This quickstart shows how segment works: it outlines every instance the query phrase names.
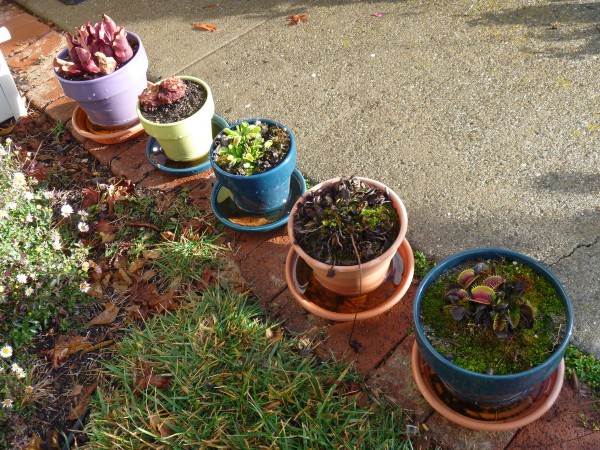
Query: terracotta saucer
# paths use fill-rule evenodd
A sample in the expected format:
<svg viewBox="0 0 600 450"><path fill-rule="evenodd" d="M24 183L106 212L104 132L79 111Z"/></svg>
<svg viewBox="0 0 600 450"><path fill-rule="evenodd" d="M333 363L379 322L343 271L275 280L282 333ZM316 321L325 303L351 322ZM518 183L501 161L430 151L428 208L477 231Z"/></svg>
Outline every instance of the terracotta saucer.
<svg viewBox="0 0 600 450"><path fill-rule="evenodd" d="M455 397L444 385L440 379L427 364L421 355L415 341L412 351L412 372L417 385L421 393L429 404L439 413L454 423L473 430L494 432L514 430L534 422L550 409L557 399L563 384L565 364L563 359L555 372L529 395L510 404L499 406L481 406L464 402Z"/></svg>
<svg viewBox="0 0 600 450"><path fill-rule="evenodd" d="M77 105L72 115L72 123L73 127L77 133L86 138L102 144L117 144L134 138L145 132L139 120L132 125L126 128L110 129L103 128L92 124L89 120L87 115L84 110Z"/></svg>
<svg viewBox="0 0 600 450"><path fill-rule="evenodd" d="M299 256L292 247L287 255L286 264L286 279L288 287L296 301L305 309L315 315L329 320L340 321L349 321L369 319L385 312L401 300L408 290L414 274L414 256L408 241L404 239L390 265L390 269L386 279L376 290L367 294L352 296L343 296L335 293L323 287L312 274L312 270Z"/></svg>

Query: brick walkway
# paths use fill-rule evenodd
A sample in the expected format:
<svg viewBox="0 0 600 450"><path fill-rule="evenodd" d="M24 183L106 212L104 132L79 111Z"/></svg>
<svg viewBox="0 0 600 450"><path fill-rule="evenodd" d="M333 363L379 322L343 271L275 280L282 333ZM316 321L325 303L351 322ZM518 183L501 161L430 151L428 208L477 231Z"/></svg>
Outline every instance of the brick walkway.
<svg viewBox="0 0 600 450"><path fill-rule="evenodd" d="M583 426L580 414L589 414L593 405L591 398L581 397L566 381L557 403L540 420L517 431L497 433L477 432L455 426L430 408L420 394L412 378L410 355L414 339L410 332L412 328L412 299L417 285L412 286L405 298L387 313L374 319L356 323L352 334L353 346L348 345L353 324L330 322L308 314L293 299L287 288L284 272L285 261L289 246L285 227L265 234L244 234L231 231L227 236L233 250L233 257L245 279L253 286L253 291L264 309L275 319L283 322L289 331L305 335L319 344L316 351L323 357L333 353L336 357L354 361L356 369L366 374L369 386L376 395L386 395L403 408L406 417L421 427L414 443L415 448L441 447L452 449L600 449L600 433ZM125 143L114 145L102 145L78 136L71 127L70 120L75 104L65 97L52 72L52 58L65 46L64 39L59 32L13 4L0 4L0 26L7 26L13 38L0 47L18 82L19 87L31 105L56 121L60 120L92 155L110 168L115 175L131 180L139 187L166 191L180 187L188 187L195 205L210 210L210 193L215 180L211 171L189 177L177 178L156 170L146 159L146 135Z"/></svg>

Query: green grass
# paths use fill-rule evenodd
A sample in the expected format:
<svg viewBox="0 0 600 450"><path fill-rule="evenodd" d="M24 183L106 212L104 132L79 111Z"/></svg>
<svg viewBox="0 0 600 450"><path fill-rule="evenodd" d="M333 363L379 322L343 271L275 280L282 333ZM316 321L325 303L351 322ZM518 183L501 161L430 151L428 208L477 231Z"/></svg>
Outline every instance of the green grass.
<svg viewBox="0 0 600 450"><path fill-rule="evenodd" d="M258 308L241 296L217 288L205 291L202 296L190 295L181 309L176 312L153 318L142 330L133 332L130 337L119 344L115 357L105 364L110 380L99 387L86 431L94 449L193 448L214 447L225 448L413 448L402 430L402 411L395 406L379 404L367 409L357 406L353 391L361 380L347 366L329 362L321 363L311 356L301 356L298 350L298 341L284 337L277 339L276 325L265 323ZM154 374L169 378L170 385L162 389L151 387L136 393L134 387L136 376L140 376L142 361L152 368Z"/></svg>

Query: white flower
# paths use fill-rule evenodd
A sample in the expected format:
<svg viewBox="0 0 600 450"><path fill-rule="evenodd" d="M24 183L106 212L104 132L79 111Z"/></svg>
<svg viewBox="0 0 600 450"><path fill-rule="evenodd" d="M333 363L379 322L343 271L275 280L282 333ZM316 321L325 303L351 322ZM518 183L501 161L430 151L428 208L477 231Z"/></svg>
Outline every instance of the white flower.
<svg viewBox="0 0 600 450"><path fill-rule="evenodd" d="M6 145L9 146L11 145L13 141L12 140L9 136L5 141Z"/></svg>
<svg viewBox="0 0 600 450"><path fill-rule="evenodd" d="M11 366L11 371L16 374L17 373L23 370L18 364L14 363Z"/></svg>
<svg viewBox="0 0 600 450"><path fill-rule="evenodd" d="M25 221L29 223L33 222L34 220L33 216L31 214L27 214L25 218Z"/></svg>
<svg viewBox="0 0 600 450"><path fill-rule="evenodd" d="M15 373L15 376L20 379L22 379L26 377L26 372L22 369Z"/></svg>
<svg viewBox="0 0 600 450"><path fill-rule="evenodd" d="M13 201L6 204L6 208L9 210L15 210L17 207L17 203Z"/></svg>
<svg viewBox="0 0 600 450"><path fill-rule="evenodd" d="M0 145L0 156L6 156L7 154L6 150L2 147Z"/></svg>
<svg viewBox="0 0 600 450"><path fill-rule="evenodd" d="M51 240L56 241L60 241L60 233L58 231L54 230L52 230L51 233Z"/></svg>
<svg viewBox="0 0 600 450"><path fill-rule="evenodd" d="M1 403L3 408L9 408L9 409L13 407L13 401L14 400L6 398L8 399L4 399Z"/></svg>
<svg viewBox="0 0 600 450"><path fill-rule="evenodd" d="M84 220L86 220L89 216L88 212L87 212L84 210L79 210L78 213L80 217Z"/></svg>
<svg viewBox="0 0 600 450"><path fill-rule="evenodd" d="M90 286L88 282L86 281L82 281L84 282L80 283L79 288L81 292L86 293L90 290Z"/></svg>
<svg viewBox="0 0 600 450"><path fill-rule="evenodd" d="M12 356L13 352L12 346L6 345L0 349L0 356L4 358L8 358Z"/></svg>
<svg viewBox="0 0 600 450"><path fill-rule="evenodd" d="M24 295L28 297L32 295L34 291L33 288L29 287L25 290L25 291Z"/></svg>
<svg viewBox="0 0 600 450"><path fill-rule="evenodd" d="M82 221L78 223L78 227L79 231L85 233L89 231L89 227L88 224Z"/></svg>
<svg viewBox="0 0 600 450"><path fill-rule="evenodd" d="M35 196L34 196L33 192L29 191L28 191L23 194L24 198L29 201L34 199Z"/></svg>
<svg viewBox="0 0 600 450"><path fill-rule="evenodd" d="M55 250L61 250L62 248L60 240L56 240L52 242L52 248Z"/></svg>
<svg viewBox="0 0 600 450"><path fill-rule="evenodd" d="M3 219L8 218L8 212L5 210L0 210L0 219Z"/></svg>
<svg viewBox="0 0 600 450"><path fill-rule="evenodd" d="M63 217L67 217L71 215L74 212L72 207L68 204L63 204L61 208L61 214Z"/></svg>
<svg viewBox="0 0 600 450"><path fill-rule="evenodd" d="M25 284L27 281L27 275L22 273L21 273L16 276L17 281L21 284Z"/></svg>
<svg viewBox="0 0 600 450"><path fill-rule="evenodd" d="M25 176L23 173L19 172L15 172L13 175L13 187L18 189L22 188L26 185L26 181Z"/></svg>
<svg viewBox="0 0 600 450"><path fill-rule="evenodd" d="M33 177L29 179L31 180L30 181L32 185L36 185L40 182L36 179L38 178Z"/></svg>
<svg viewBox="0 0 600 450"><path fill-rule="evenodd" d="M87 272L89 270L90 266L89 262L88 261L84 261L86 262L83 262L81 267L83 271Z"/></svg>
<svg viewBox="0 0 600 450"><path fill-rule="evenodd" d="M43 194L44 198L47 200L52 199L54 197L54 193L51 191L45 191Z"/></svg>

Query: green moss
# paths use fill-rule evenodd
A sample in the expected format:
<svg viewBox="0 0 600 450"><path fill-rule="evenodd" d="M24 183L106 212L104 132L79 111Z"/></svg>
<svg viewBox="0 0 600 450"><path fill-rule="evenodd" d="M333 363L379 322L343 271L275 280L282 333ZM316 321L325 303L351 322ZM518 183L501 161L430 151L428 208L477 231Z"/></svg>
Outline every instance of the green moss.
<svg viewBox="0 0 600 450"><path fill-rule="evenodd" d="M490 372L500 375L520 372L531 368L545 361L560 343L564 335L566 320L565 308L554 288L547 279L536 274L532 269L519 263L492 261L486 262L493 267L494 272L508 280L521 280L527 287L520 301L527 302L532 306L535 316L533 327L529 329L517 327L515 334L507 338L499 338L493 330L477 324L470 316L456 322L450 311L452 307L444 299L448 286L455 282L458 274L463 270L474 266L476 262L471 261L464 265L447 272L429 287L422 302L420 314L425 332L430 341L439 353L451 359L454 364L471 371L482 373Z"/></svg>

